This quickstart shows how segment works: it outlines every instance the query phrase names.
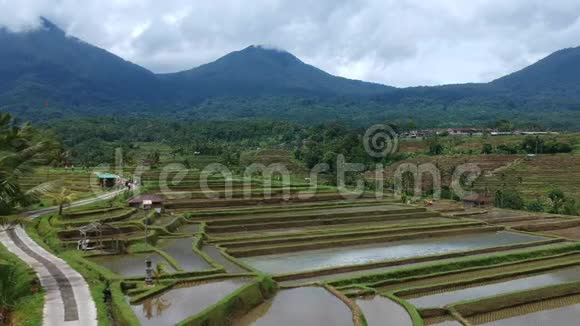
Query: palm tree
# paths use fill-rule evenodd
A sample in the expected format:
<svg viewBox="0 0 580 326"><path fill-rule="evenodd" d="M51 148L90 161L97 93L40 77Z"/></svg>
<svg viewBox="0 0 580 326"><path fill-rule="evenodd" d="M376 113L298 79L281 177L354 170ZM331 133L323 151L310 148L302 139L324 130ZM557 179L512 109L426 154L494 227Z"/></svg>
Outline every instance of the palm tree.
<svg viewBox="0 0 580 326"><path fill-rule="evenodd" d="M59 206L59 215L62 216L64 205L69 204L73 201L73 195L70 189L66 188L67 187L62 187L59 192L48 193L47 196L52 199L53 204Z"/></svg>
<svg viewBox="0 0 580 326"><path fill-rule="evenodd" d="M2 114L0 111L0 210L4 213L8 212L13 208L19 205L24 206L29 204L43 194L50 190L54 185L50 183L41 185L33 188L27 191L22 190L19 185L19 180L21 176L32 171L36 167L47 162L48 155L56 143L47 135L43 135L32 128L30 124L25 124L22 126L16 126L11 118L10 114Z"/></svg>

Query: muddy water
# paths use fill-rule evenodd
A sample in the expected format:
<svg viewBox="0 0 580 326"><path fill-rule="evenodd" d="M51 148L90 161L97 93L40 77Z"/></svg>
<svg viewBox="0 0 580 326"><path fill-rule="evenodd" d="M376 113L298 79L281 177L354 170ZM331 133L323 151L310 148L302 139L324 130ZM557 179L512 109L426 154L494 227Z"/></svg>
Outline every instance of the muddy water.
<svg viewBox="0 0 580 326"><path fill-rule="evenodd" d="M244 273L248 272L243 268L225 258L217 247L210 245L204 245L202 250L216 262L224 267L227 273Z"/></svg>
<svg viewBox="0 0 580 326"><path fill-rule="evenodd" d="M337 298L323 288L307 287L280 291L272 300L259 306L253 310L247 315L240 318L233 323L233 326L247 326L251 325L258 326L320 326L324 325L343 326L353 326L352 313L350 308Z"/></svg>
<svg viewBox="0 0 580 326"><path fill-rule="evenodd" d="M402 241L389 243L324 250L306 251L292 253L242 258L240 259L246 263L262 271L274 274L279 274L358 264L362 264L381 261L398 260L407 258L428 256L486 248L535 241L546 240L543 237L504 231L442 238Z"/></svg>
<svg viewBox="0 0 580 326"><path fill-rule="evenodd" d="M217 302L243 285L245 282L238 280L225 280L227 281L213 282L191 287L177 288L165 292L159 296L151 298L131 307L142 325L149 325L153 326L164 325L174 325L181 321L202 311Z"/></svg>
<svg viewBox="0 0 580 326"><path fill-rule="evenodd" d="M181 239L164 239L159 242L159 248L177 260L184 271L189 271L211 269L212 267L200 256L193 251L193 238L185 238Z"/></svg>
<svg viewBox="0 0 580 326"><path fill-rule="evenodd" d="M385 297L380 296L376 296L369 299L357 299L356 302L366 319L368 326L388 325L391 326L412 326L413 324L412 320L406 310L402 306L391 300Z"/></svg>
<svg viewBox="0 0 580 326"><path fill-rule="evenodd" d="M145 276L146 272L145 273L146 264L145 262L147 258L150 258L154 267L160 263L165 265L165 270L170 273L175 271L167 261L163 257L156 253L149 254L121 255L95 257L88 259L109 269L114 272L125 277Z"/></svg>
<svg viewBox="0 0 580 326"><path fill-rule="evenodd" d="M485 285L430 295L408 300L411 303L418 307L442 307L448 304L461 301L469 300L498 295L510 292L527 290L540 287L573 281L580 281L580 267L574 267L533 276Z"/></svg>

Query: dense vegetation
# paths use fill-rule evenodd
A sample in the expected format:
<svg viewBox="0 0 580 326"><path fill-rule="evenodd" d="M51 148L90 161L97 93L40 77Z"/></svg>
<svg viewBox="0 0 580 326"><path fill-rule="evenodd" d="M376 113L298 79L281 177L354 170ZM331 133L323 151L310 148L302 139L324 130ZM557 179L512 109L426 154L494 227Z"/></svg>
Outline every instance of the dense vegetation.
<svg viewBox="0 0 580 326"><path fill-rule="evenodd" d="M419 128L436 127L480 127L501 119L513 120L518 128L540 127L560 130L578 130L580 118L579 75L578 68L579 48L562 50L523 70L487 84L470 84L396 89L387 86L350 80L330 75L301 61L290 53L253 46L227 55L211 63L184 72L158 75L96 47L68 36L56 26L45 20L43 28L27 33L11 33L0 29L0 105L20 118L40 121L80 116L123 115L155 118L159 116L181 120L235 120L260 119L293 121L309 125L338 120L359 126L369 125L380 121L404 121L413 118Z"/></svg>
<svg viewBox="0 0 580 326"><path fill-rule="evenodd" d="M28 123L21 126L14 124L10 115L0 113L0 213L6 213L16 206L26 206L36 199L38 195L45 193L50 190L50 185L40 185L24 192L20 187L19 182L19 178L39 165L55 162L59 162L62 158L62 149L50 134L44 131L32 128Z"/></svg>

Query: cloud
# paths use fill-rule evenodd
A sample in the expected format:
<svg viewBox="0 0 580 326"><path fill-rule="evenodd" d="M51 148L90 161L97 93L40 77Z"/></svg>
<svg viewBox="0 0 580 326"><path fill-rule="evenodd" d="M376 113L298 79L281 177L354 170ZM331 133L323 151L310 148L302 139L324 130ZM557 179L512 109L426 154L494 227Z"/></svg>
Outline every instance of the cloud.
<svg viewBox="0 0 580 326"><path fill-rule="evenodd" d="M16 32L38 27L38 16L45 16L73 35L157 72L179 71L212 61L225 54L253 44L265 44L269 47L287 50L306 62L338 75L399 86L429 85L465 82L485 82L521 68L558 49L579 45L580 25L580 2L573 0L443 0L437 1L411 0L358 0L344 1L326 0L312 1L252 0L193 1L181 0L85 0L81 2L70 0L0 0L0 24Z"/></svg>

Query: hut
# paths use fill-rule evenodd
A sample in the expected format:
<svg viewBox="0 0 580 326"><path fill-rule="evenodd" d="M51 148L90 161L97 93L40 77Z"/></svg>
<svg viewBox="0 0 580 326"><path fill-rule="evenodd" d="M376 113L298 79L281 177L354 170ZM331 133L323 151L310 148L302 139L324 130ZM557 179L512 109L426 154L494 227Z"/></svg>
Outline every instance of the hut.
<svg viewBox="0 0 580 326"><path fill-rule="evenodd" d="M120 179L120 176L114 174L108 173L100 173L96 175L99 180L99 185L104 188L111 188L115 186L117 182L118 179Z"/></svg>
<svg viewBox="0 0 580 326"><path fill-rule="evenodd" d="M153 209L159 213L164 213L164 203L165 199L163 196L155 195L139 195L131 198L127 201L130 207L140 208L145 209Z"/></svg>
<svg viewBox="0 0 580 326"><path fill-rule="evenodd" d="M492 197L490 195L474 194L476 195L468 196L462 200L465 207L477 207L488 206L490 205L492 201Z"/></svg>

